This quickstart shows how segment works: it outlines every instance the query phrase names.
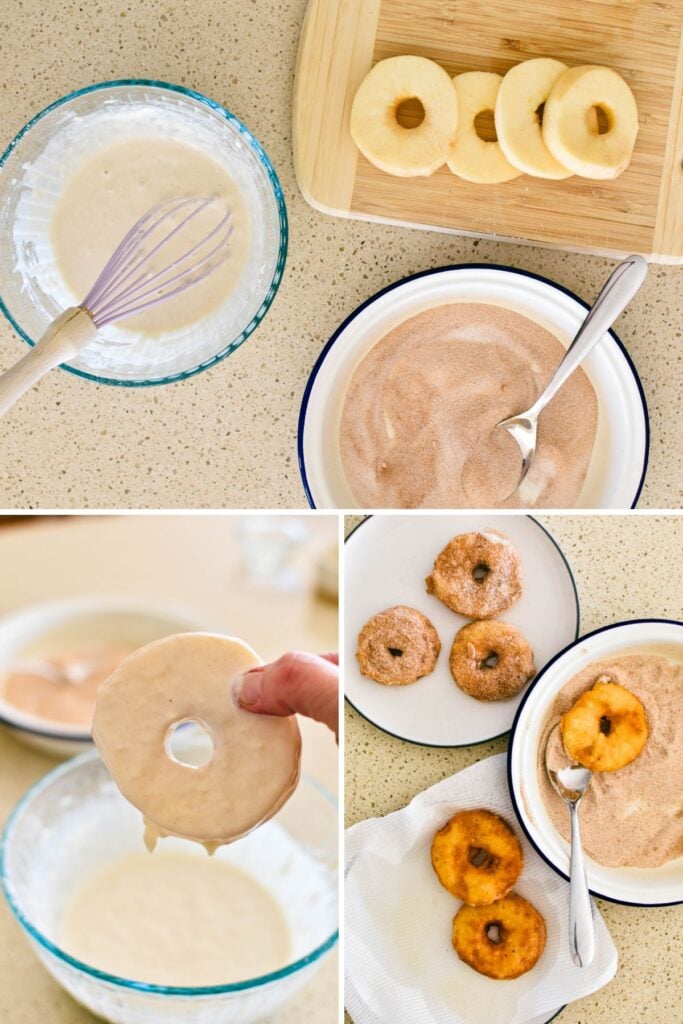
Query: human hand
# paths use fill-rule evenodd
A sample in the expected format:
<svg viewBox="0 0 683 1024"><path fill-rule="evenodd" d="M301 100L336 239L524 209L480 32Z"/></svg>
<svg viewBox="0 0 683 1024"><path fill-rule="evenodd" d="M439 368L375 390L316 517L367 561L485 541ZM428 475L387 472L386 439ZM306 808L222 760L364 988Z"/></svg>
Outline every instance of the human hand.
<svg viewBox="0 0 683 1024"><path fill-rule="evenodd" d="M233 685L233 691L240 706L253 713L286 716L296 713L302 714L328 726L338 739L339 709L339 683L338 654L328 654L321 656L306 652L289 652L274 662L251 670L237 678Z"/></svg>

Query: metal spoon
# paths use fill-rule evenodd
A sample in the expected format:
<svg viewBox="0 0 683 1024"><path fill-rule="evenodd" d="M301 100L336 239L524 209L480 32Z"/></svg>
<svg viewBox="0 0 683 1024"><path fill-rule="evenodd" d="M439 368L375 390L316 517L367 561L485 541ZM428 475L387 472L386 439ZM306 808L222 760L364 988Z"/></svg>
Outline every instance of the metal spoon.
<svg viewBox="0 0 683 1024"><path fill-rule="evenodd" d="M552 786L569 808L571 828L569 928L570 950L574 963L581 967L589 966L594 956L595 942L591 903L585 871L578 813L580 802L591 781L592 775L591 771L575 764L565 754L566 766L558 765L558 751L565 752L559 735L559 724L551 731L546 745L545 758L546 771Z"/></svg>
<svg viewBox="0 0 683 1024"><path fill-rule="evenodd" d="M531 407L522 413L503 420L497 426L508 431L519 447L522 457L521 473L517 486L521 485L527 474L534 458L536 447L538 418L547 405L596 344L602 338L635 295L643 283L647 273L647 262L642 256L632 255L618 265L607 280L547 386Z"/></svg>

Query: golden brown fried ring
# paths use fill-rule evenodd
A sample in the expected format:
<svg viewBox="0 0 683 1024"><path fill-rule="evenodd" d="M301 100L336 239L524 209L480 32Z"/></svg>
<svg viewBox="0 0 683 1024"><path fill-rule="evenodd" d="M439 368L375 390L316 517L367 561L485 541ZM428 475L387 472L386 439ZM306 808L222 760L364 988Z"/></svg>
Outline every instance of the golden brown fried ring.
<svg viewBox="0 0 683 1024"><path fill-rule="evenodd" d="M585 691L562 717L560 727L565 750L580 764L594 771L610 772L619 770L638 757L646 743L649 733L644 706L638 698L627 689L603 675L590 690Z"/></svg>
<svg viewBox="0 0 683 1024"><path fill-rule="evenodd" d="M531 903L515 893L510 894L486 907L461 906L453 921L452 941L459 958L480 973L498 980L514 979L529 971L536 964L544 950L546 939L546 927L544 919Z"/></svg>
<svg viewBox="0 0 683 1024"><path fill-rule="evenodd" d="M506 894L515 884L523 868L523 851L517 836L502 818L486 809L458 811L436 834L432 843L431 854L432 864L441 884L454 896L473 906L488 905Z"/></svg>

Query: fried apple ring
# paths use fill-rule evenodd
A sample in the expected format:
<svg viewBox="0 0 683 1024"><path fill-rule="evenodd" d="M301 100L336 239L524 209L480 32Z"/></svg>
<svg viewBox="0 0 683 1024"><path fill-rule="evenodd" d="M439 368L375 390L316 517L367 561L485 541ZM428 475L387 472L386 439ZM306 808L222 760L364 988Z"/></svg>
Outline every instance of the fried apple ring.
<svg viewBox="0 0 683 1024"><path fill-rule="evenodd" d="M456 635L451 651L449 663L451 673L456 684L466 693L480 701L492 701L507 700L517 695L523 687L536 673L532 649L520 631L510 624L497 621L479 621L467 624Z"/></svg>
<svg viewBox="0 0 683 1024"><path fill-rule="evenodd" d="M637 758L645 746L649 732L644 706L634 694L606 676L601 676L590 690L585 691L561 718L560 726L563 743L567 753L583 766L593 771L610 772L619 770Z"/></svg>
<svg viewBox="0 0 683 1024"><path fill-rule="evenodd" d="M433 671L441 646L437 632L431 622L420 612L410 607L399 605L377 614L364 625L358 637L358 647L356 655L361 673L386 686L411 684Z"/></svg>
<svg viewBox="0 0 683 1024"><path fill-rule="evenodd" d="M514 892L487 906L474 907L462 905L453 920L452 942L455 950L461 959L479 973L496 980L507 980L519 977L535 966L543 952L546 941L546 925L543 917L530 902Z"/></svg>
<svg viewBox="0 0 683 1024"><path fill-rule="evenodd" d="M521 565L518 553L506 536L494 530L458 535L449 542L436 558L432 572L426 579L426 589L453 611L469 618L480 619L490 618L507 610L522 594Z"/></svg>
<svg viewBox="0 0 683 1024"><path fill-rule="evenodd" d="M504 896L512 889L523 869L523 852L519 840L508 824L496 814L484 809L459 811L434 836L431 849L432 864L440 882L453 896L473 906L485 906Z"/></svg>

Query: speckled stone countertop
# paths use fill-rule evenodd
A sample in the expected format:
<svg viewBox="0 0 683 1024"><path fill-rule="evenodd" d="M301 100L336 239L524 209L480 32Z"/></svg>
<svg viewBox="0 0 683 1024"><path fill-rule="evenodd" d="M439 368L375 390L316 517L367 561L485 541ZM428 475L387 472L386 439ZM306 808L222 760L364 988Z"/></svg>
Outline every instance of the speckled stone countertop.
<svg viewBox="0 0 683 1024"><path fill-rule="evenodd" d="M606 516L544 516L536 517L552 532L571 564L579 588L582 634L617 620L647 616L683 619L683 599L680 582L683 566L683 521L680 517ZM597 901L620 955L617 977L598 993L568 1005L557 1018L558 1024L671 1024L680 1020L683 991L679 937L683 932L683 906L643 909ZM345 716L345 802L347 826L368 817L384 815L406 805L418 792L478 761L507 748L506 738L473 747L449 750L423 748L402 742L373 727L347 705ZM361 517L346 517L347 533Z"/></svg>
<svg viewBox="0 0 683 1024"><path fill-rule="evenodd" d="M56 371L0 420L0 508L296 507L306 504L296 464L296 424L303 387L322 345L343 318L377 290L403 276L430 267L473 260L506 263L546 275L591 300L611 265L604 259L331 218L310 209L295 184L291 146L291 87L305 0L233 0L215 4L145 0L66 0L58 8L35 0L4 0L0 14L0 60L4 85L0 91L0 150L38 110L72 90L102 80L136 76L180 83L195 88L229 107L257 134L273 160L285 190L292 234L284 282L267 318L248 342L226 361L188 381L160 388L132 389L101 386ZM652 459L641 505L660 509L681 506L683 411L680 362L683 300L679 268L652 267L648 282L616 326L638 367L649 402L652 428ZM0 370L15 362L25 348L4 319L0 324Z"/></svg>
<svg viewBox="0 0 683 1024"><path fill-rule="evenodd" d="M313 597L311 583L315 552L337 540L337 517L309 517L309 544L297 562L303 583L298 590L276 590L246 581L241 565L234 519L226 517L72 517L0 528L0 616L35 601L61 600L76 596L118 596L137 605L149 603L186 609L203 627L242 636L269 661L287 649L332 650L337 646L337 609L333 603ZM95 1024L96 1018L63 991L40 964L4 898L0 894L0 1023L5 1024ZM320 967L282 1009L263 1024L336 1024L338 1017L338 960L336 948L322 962ZM0 732L0 832L13 806L34 783L58 763L53 759L20 743L4 728ZM332 734L323 726L302 718L302 758L304 771L334 792L338 776L338 753Z"/></svg>

